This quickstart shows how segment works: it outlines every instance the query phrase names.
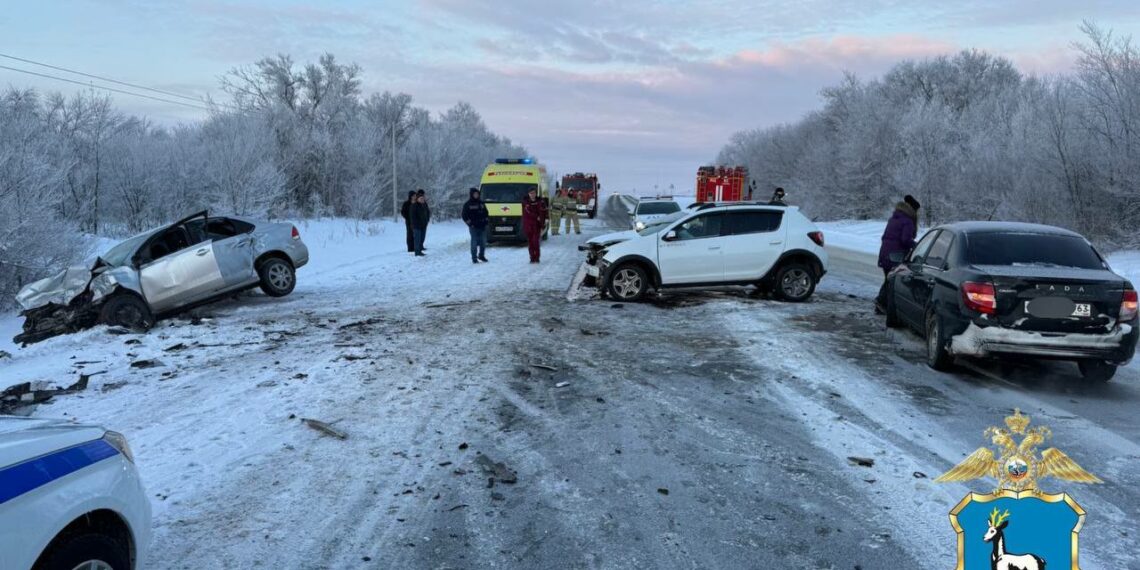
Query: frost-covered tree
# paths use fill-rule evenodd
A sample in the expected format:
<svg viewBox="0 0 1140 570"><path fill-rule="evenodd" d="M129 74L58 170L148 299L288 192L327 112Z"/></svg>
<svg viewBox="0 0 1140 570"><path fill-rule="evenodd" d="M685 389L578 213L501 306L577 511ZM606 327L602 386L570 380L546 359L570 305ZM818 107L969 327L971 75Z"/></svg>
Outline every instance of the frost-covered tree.
<svg viewBox="0 0 1140 570"><path fill-rule="evenodd" d="M231 100L212 104L211 114L200 122L165 128L116 111L109 97L84 91L72 97L11 88L0 100L0 309L11 305L12 295L20 286L88 253L82 236L91 234L118 237L148 229L200 210L272 218L332 215L364 219L393 214L393 180L397 203L408 189L423 187L431 191L438 218L455 217L468 187L478 184L482 168L496 156L525 154L525 150L490 132L475 109L464 102L437 116L415 105L409 94L385 92L365 98L361 91L361 69L324 54L317 62L298 64L284 54L231 71L222 81ZM393 176L393 156L399 177Z"/></svg>
<svg viewBox="0 0 1140 570"><path fill-rule="evenodd" d="M804 206L814 217L867 219L884 216L903 194L912 194L925 204L922 214L926 223L966 219L1012 219L1054 224L1077 229L1109 245L1140 245L1140 114L1140 54L1130 41L1087 22L1074 74L1047 78L1022 75L1008 60L975 50L918 61L902 61L878 79L863 80L848 74L840 84L823 89L824 107L795 123L738 133L721 149L720 162L746 165L760 185L785 186L792 200Z"/></svg>

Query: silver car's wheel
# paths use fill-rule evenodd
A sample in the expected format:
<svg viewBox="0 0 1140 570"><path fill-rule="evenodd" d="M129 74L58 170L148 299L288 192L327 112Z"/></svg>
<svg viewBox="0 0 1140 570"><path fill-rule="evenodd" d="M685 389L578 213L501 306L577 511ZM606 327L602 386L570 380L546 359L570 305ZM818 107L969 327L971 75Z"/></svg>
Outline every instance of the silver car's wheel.
<svg viewBox="0 0 1140 570"><path fill-rule="evenodd" d="M813 292L816 284L814 275L807 267L798 263L792 263L781 267L776 276L778 294L782 299L793 302L800 302L809 298Z"/></svg>
<svg viewBox="0 0 1140 570"><path fill-rule="evenodd" d="M295 270L290 262L280 258L269 258L261 263L258 268L261 289L268 295L276 297L285 296L292 292L296 283Z"/></svg>
<svg viewBox="0 0 1140 570"><path fill-rule="evenodd" d="M148 329L154 326L155 319L149 307L143 299L131 293L120 292L113 295L104 302L100 310L99 322L112 326L120 326L135 329Z"/></svg>
<svg viewBox="0 0 1140 570"><path fill-rule="evenodd" d="M114 570L114 568L109 564L101 560L91 560L80 563L71 570Z"/></svg>
<svg viewBox="0 0 1140 570"><path fill-rule="evenodd" d="M644 295L648 287L648 281L644 270L635 265L624 265L615 269L610 276L608 287L611 297L623 301L636 301Z"/></svg>

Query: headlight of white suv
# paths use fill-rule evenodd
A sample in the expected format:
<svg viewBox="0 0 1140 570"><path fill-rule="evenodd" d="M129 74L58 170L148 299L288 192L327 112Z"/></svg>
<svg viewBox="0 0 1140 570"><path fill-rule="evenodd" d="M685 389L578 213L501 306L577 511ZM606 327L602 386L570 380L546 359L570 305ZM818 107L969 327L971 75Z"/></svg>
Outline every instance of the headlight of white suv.
<svg viewBox="0 0 1140 570"><path fill-rule="evenodd" d="M646 225L643 221L637 221L634 226L636 231L640 231L644 229L645 229Z"/></svg>

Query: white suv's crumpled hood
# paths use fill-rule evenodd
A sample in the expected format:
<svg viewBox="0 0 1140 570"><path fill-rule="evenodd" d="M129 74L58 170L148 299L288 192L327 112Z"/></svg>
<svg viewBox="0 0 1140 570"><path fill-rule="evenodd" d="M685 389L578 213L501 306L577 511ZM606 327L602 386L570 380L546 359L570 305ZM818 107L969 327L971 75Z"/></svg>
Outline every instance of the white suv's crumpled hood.
<svg viewBox="0 0 1140 570"><path fill-rule="evenodd" d="M610 244L625 241L639 237L636 231L632 230L623 231L606 234L592 238L586 242L592 244Z"/></svg>
<svg viewBox="0 0 1140 570"><path fill-rule="evenodd" d="M0 416L0 468L25 461L54 451L101 438L107 432L103 428L91 425L77 424L62 420L8 416Z"/></svg>

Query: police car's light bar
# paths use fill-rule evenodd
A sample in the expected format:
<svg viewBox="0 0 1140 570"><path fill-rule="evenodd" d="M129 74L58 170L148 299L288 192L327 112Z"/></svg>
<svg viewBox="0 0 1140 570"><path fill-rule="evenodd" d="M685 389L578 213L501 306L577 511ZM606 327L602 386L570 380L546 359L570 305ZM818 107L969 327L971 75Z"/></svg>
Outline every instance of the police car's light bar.
<svg viewBox="0 0 1140 570"><path fill-rule="evenodd" d="M525 158L499 158L495 160L495 164L522 164L527 165L534 164L534 159L530 157Z"/></svg>

